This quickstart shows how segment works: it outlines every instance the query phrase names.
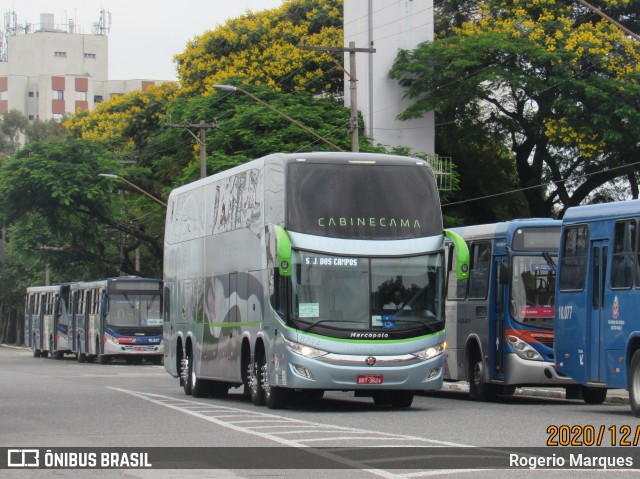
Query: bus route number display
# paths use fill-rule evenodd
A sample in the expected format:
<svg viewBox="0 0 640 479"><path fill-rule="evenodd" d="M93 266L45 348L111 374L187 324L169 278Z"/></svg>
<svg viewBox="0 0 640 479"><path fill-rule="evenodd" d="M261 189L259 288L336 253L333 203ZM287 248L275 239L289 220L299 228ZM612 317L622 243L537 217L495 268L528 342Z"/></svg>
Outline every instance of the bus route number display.
<svg viewBox="0 0 640 479"><path fill-rule="evenodd" d="M327 257L319 256L308 256L304 258L304 264L309 266L348 267L357 267L359 264L359 260L356 258L349 258L337 257L325 256Z"/></svg>

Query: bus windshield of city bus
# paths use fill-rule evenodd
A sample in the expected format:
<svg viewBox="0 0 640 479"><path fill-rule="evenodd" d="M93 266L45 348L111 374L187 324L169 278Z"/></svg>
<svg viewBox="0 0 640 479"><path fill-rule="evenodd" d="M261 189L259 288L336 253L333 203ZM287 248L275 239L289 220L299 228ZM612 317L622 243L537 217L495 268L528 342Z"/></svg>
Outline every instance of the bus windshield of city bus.
<svg viewBox="0 0 640 479"><path fill-rule="evenodd" d="M517 255L513 257L510 305L511 316L517 321L526 325L533 325L546 328L552 328L554 316L554 298L557 256L548 254L532 256Z"/></svg>
<svg viewBox="0 0 640 479"><path fill-rule="evenodd" d="M335 331L361 331L424 334L440 330L443 325L443 253L401 258L377 258L343 257L300 251L295 251L293 256L292 291L292 318L298 329L330 335Z"/></svg>
<svg viewBox="0 0 640 479"><path fill-rule="evenodd" d="M128 327L161 326L163 322L161 311L161 296L158 294L134 294L120 293L109 295L108 324L112 326Z"/></svg>

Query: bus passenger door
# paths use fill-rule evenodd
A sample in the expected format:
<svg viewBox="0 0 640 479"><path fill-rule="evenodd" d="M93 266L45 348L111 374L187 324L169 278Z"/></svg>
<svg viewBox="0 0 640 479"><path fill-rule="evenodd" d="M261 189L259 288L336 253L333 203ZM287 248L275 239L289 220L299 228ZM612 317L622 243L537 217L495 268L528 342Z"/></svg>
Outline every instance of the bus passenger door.
<svg viewBox="0 0 640 479"><path fill-rule="evenodd" d="M505 308L508 304L508 297L509 291L507 287L509 278L508 275L508 259L505 257L496 256L494 266L494 289L495 298L492 315L494 322L494 335L492 347L495 352L495 370L496 378L500 380L504 380L504 352L505 330Z"/></svg>
<svg viewBox="0 0 640 479"><path fill-rule="evenodd" d="M588 276L591 280L590 288L591 306L589 309L590 313L587 324L587 347L588 351L583 351L579 360L582 366L583 361L587 361L588 380L595 382L603 382L605 379L605 368L604 363L606 358L601 353L601 342L604 337L604 328L606 323L605 314L604 296L607 265L608 244L608 240L599 240L591 242L591 262L592 274Z"/></svg>

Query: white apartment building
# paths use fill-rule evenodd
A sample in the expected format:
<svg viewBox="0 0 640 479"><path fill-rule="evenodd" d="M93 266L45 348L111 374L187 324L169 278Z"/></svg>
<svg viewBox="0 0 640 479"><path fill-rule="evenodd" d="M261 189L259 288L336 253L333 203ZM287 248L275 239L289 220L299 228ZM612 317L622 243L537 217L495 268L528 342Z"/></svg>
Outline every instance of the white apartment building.
<svg viewBox="0 0 640 479"><path fill-rule="evenodd" d="M434 154L435 121L433 113L417 119L406 121L399 121L395 118L408 106L408 101L403 99L404 90L396 80L389 79L388 75L399 49L412 50L422 42L434 40L434 28L433 0L344 0L344 39L346 47L353 41L356 48L374 48L376 53L356 53L357 77L357 105L364 118L365 134L373 139L375 143L393 146L408 146L416 151ZM345 105L350 105L350 95L348 81L345 85ZM349 53L345 57L345 66L349 66Z"/></svg>
<svg viewBox="0 0 640 479"><path fill-rule="evenodd" d="M2 34L3 46L0 58L0 116L15 108L32 120L61 119L80 110L93 110L97 104L114 96L137 90L145 90L151 85L163 83L159 80L108 80L108 28L103 28L100 33L88 34L77 33L72 21L64 25L55 25L53 14L41 14L40 24L16 29L15 13L9 11L5 18L12 14L14 22L7 20Z"/></svg>

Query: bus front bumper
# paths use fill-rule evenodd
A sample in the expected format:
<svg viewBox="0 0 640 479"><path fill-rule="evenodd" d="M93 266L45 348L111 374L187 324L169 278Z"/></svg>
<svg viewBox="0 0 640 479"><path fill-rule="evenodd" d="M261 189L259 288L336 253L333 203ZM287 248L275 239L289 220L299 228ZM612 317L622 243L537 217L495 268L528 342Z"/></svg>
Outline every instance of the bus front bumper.
<svg viewBox="0 0 640 479"><path fill-rule="evenodd" d="M442 388L444 367L444 354L425 360L409 354L394 356L366 356L331 354L313 359L287 352L287 360L279 365L276 360L275 369L275 385L295 389L350 390L436 390Z"/></svg>
<svg viewBox="0 0 640 479"><path fill-rule="evenodd" d="M505 355L505 364L504 368L505 372L505 385L524 386L543 386L547 385L552 386L575 385L575 381L568 377L560 375L552 362L526 360L521 358L514 353L509 353Z"/></svg>

